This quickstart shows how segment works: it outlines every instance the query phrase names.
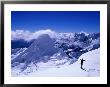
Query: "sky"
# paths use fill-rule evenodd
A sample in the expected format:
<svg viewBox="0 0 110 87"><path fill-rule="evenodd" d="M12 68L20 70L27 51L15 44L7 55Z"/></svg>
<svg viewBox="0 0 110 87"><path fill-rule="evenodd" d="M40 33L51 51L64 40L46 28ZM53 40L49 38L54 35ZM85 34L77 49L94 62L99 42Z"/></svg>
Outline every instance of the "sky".
<svg viewBox="0 0 110 87"><path fill-rule="evenodd" d="M52 30L58 32L81 32L81 31L90 33L99 32L100 32L100 12L98 11L12 11L11 14L11 28L13 31L18 30L27 30L33 32L39 30L51 29Z"/></svg>

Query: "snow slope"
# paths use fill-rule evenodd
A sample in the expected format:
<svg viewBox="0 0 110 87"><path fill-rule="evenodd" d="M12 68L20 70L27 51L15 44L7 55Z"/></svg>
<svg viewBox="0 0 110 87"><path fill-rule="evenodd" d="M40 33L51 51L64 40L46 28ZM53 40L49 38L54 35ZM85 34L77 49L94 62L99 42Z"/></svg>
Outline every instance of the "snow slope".
<svg viewBox="0 0 110 87"><path fill-rule="evenodd" d="M68 76L73 77L95 77L100 75L100 48L93 50L83 54L79 57L78 61L72 64L71 65L69 60L68 62L65 58L65 60L53 61L51 60L45 63L41 62L37 64L38 68L36 68L34 64L34 67L33 64L29 66L32 66L30 67L29 67L24 71L18 74L15 73L18 71L15 71L19 69L16 68L12 69L12 75L15 76L32 76L36 77L34 76L41 77L43 76L50 77L48 76L57 77L57 76L60 77L58 76L63 77L61 76L66 77L70 77ZM80 67L80 59L82 59L82 58L86 60L84 63L84 64L83 68L86 70L82 70ZM65 64L56 65L56 62L64 63Z"/></svg>

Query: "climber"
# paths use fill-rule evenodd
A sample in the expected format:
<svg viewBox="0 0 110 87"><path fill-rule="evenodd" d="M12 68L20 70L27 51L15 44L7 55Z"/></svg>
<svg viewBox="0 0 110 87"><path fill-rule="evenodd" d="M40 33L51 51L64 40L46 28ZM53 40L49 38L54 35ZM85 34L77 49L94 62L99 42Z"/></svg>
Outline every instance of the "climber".
<svg viewBox="0 0 110 87"><path fill-rule="evenodd" d="M84 58L80 59L81 61L81 67L80 68L84 70L83 66L83 62L86 61L82 59Z"/></svg>

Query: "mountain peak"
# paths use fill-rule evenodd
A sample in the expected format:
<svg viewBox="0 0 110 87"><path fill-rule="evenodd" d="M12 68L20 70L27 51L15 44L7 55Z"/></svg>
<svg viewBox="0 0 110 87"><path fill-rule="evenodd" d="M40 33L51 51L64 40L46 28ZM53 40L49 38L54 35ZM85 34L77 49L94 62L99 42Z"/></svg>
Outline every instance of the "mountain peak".
<svg viewBox="0 0 110 87"><path fill-rule="evenodd" d="M90 35L86 32L82 31L78 34L82 34L82 33L86 35L86 36Z"/></svg>

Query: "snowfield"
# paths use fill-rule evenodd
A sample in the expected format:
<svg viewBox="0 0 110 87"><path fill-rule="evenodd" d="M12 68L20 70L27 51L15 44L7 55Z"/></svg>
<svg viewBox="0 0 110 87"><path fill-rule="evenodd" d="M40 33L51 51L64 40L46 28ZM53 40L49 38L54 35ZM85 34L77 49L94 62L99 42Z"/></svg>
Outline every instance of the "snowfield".
<svg viewBox="0 0 110 87"><path fill-rule="evenodd" d="M61 60L54 59L55 56L56 56L55 54L52 58L54 58L52 59L45 63L44 62L40 62L36 64L31 63L27 68L27 69L21 72L20 69L22 67L23 63L22 63L19 65L13 68L12 69L12 76L20 76L18 77L22 76L20 77L24 76L29 77L29 76L33 77L31 76L38 77L95 77L100 76L100 48L93 50L85 53L80 56L78 60L79 61L77 61L72 64L70 64L70 60L69 62L68 58L64 57L66 58L61 58ZM83 67L84 69L83 71L80 67L80 59L82 59L83 57L84 61L85 59Z"/></svg>

